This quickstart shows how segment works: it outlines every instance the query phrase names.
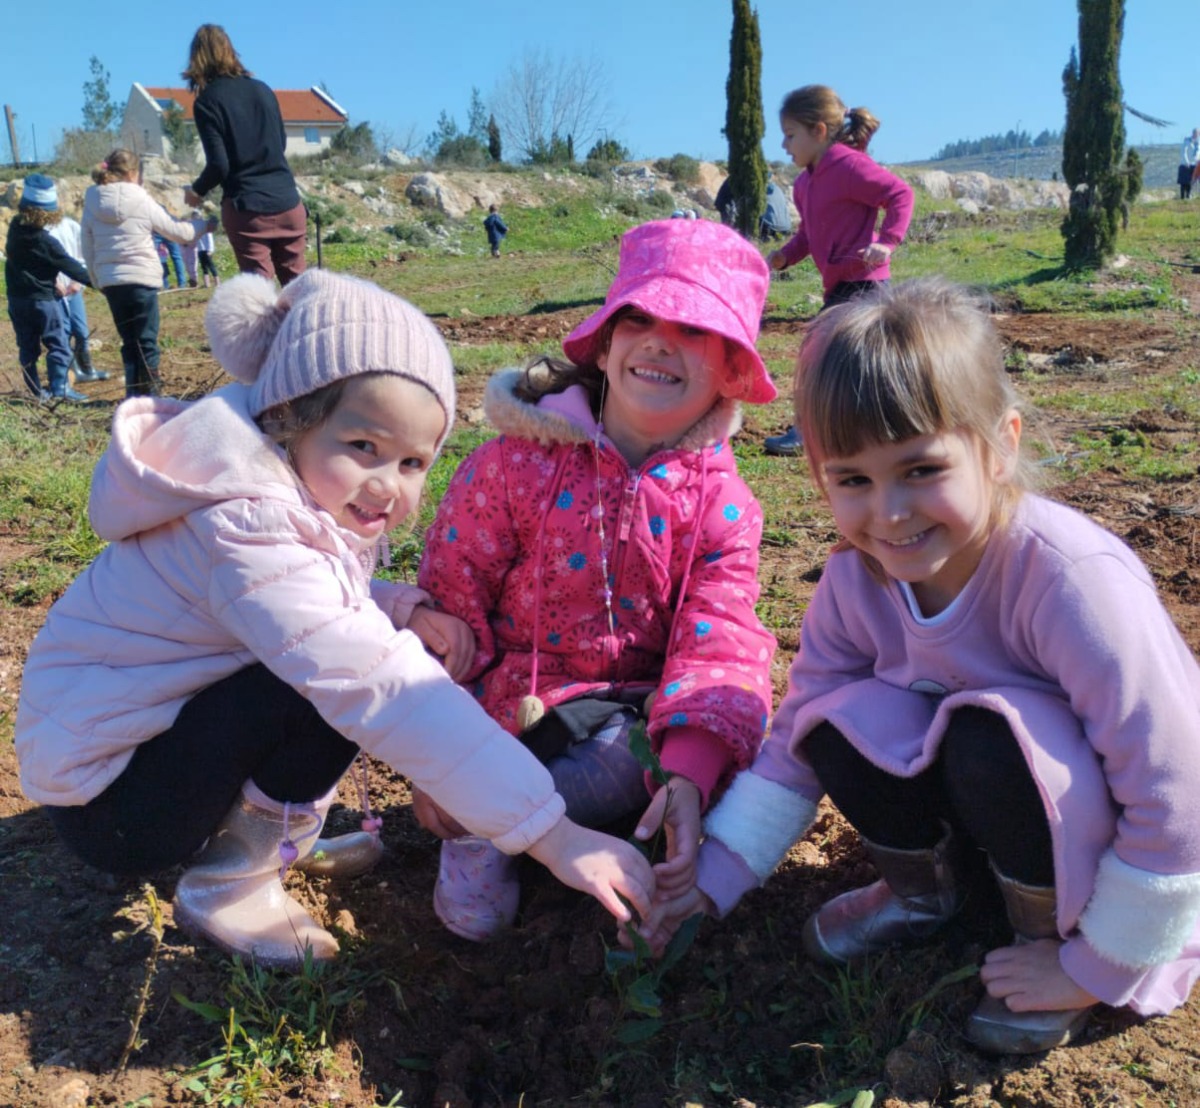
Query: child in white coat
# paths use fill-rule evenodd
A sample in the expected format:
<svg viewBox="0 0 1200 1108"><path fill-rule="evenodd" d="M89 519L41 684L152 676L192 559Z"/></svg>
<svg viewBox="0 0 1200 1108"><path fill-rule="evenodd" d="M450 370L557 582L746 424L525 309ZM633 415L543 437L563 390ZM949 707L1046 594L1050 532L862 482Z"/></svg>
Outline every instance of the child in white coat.
<svg viewBox="0 0 1200 1108"><path fill-rule="evenodd" d="M512 853L529 852L571 886L593 893L621 921L649 907L655 878L634 847L567 821L549 773L458 686L428 646L457 674L469 654L469 630L426 605L423 591L372 578L387 533L411 514L453 421L455 397L450 355L433 325L412 305L366 282L315 269L278 292L264 278L245 274L223 284L210 301L206 321L213 354L237 381L194 403L143 396L122 403L91 487L90 517L107 546L54 606L30 651L22 683L15 737L23 788L49 815L66 844L87 862L111 872L146 873L184 863L175 894L175 922L224 948L266 964L292 966L335 955L338 941L285 893L280 873L313 850L339 781L360 749L388 762L470 829ZM334 870L358 872L379 854L369 826L345 842L330 840L321 850Z"/></svg>

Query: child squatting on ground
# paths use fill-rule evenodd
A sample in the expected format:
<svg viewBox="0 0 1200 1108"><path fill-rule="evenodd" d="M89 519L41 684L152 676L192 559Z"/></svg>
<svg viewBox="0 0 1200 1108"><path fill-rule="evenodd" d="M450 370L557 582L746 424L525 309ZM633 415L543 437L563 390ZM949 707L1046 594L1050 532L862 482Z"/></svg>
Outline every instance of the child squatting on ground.
<svg viewBox="0 0 1200 1108"><path fill-rule="evenodd" d="M89 509L92 526L109 545L53 606L27 660L15 726L23 790L46 809L64 842L84 860L106 871L140 874L184 864L175 892L175 922L225 949L267 965L300 966L308 949L317 960L334 957L339 943L284 892L282 873L315 853L328 874L360 873L379 857L378 822L367 819L360 834L317 840L340 781L361 748L403 773L471 830L508 852L529 852L569 885L592 893L620 920L650 907L654 874L634 846L571 823L547 769L489 718L425 648L446 655L458 622L432 609L420 589L371 578L388 533L414 511L429 469L452 426L455 401L451 358L435 327L415 307L367 282L318 270L297 278L280 293L260 275L243 275L222 284L207 307L206 324L214 356L237 381L193 403L148 397L126 400L115 413L111 444L95 469Z"/></svg>
<svg viewBox="0 0 1200 1108"><path fill-rule="evenodd" d="M657 885L680 892L692 884L702 811L735 771L750 764L760 744L771 701L769 670L775 643L755 614L762 511L738 472L728 438L741 426L740 402L765 403L777 395L755 346L769 275L759 252L732 230L710 221L661 220L633 228L621 240L617 274L602 308L574 329L562 345L569 362L541 359L525 369L502 370L489 382L484 409L501 435L477 448L458 468L429 531L418 580L443 609L468 623L476 641L464 680L489 714L544 761L572 819L594 827L641 812L636 834L644 840L665 826L667 859L656 866ZM425 826L444 838L434 906L448 929L470 940L487 940L514 922L520 895L514 860L484 838L474 837L418 794L413 806ZM670 784L648 800L646 775L630 747L630 731L643 720Z"/></svg>
<svg viewBox="0 0 1200 1108"><path fill-rule="evenodd" d="M773 270L784 270L810 256L822 278L825 309L889 281L891 255L906 235L914 205L912 188L906 182L876 163L867 153L868 144L881 123L864 107L848 108L830 87L810 84L786 94L779 111L784 149L801 171L793 182L793 199L800 217L796 232L782 247L769 253L767 260ZM800 453L801 444L793 424L782 434L764 440L765 453L788 456Z"/></svg>
<svg viewBox="0 0 1200 1108"><path fill-rule="evenodd" d="M1097 1001L1155 1015L1184 1004L1200 969L1200 668L1160 602L1144 565L1119 539L1072 509L1027 491L1019 450L1021 421L988 313L962 289L933 278L879 291L820 314L803 342L796 377L796 412L811 470L842 533L807 610L787 692L753 768L738 776L707 819L695 893L657 908L665 922L644 927L657 946L681 919L701 908L722 916L769 875L812 822L820 796L827 793L862 837L881 880L825 903L804 925L804 947L817 960L838 964L890 944L929 937L959 910L967 857L986 854L1015 935L1013 943L987 953L980 972L986 993L966 1026L969 1041L996 1054L1044 1051L1076 1036Z"/></svg>

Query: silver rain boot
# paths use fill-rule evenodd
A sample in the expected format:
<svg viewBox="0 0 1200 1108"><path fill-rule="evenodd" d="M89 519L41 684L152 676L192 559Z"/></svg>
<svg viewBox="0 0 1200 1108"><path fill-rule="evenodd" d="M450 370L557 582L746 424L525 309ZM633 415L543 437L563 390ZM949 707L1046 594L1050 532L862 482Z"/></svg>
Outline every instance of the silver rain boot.
<svg viewBox="0 0 1200 1108"><path fill-rule="evenodd" d="M249 780L237 801L177 883L174 901L174 919L187 932L207 939L226 952L253 958L258 965L300 969L309 949L315 961L330 960L338 953L338 941L320 926L285 890L280 879L288 864L310 851L324 819L313 804L282 804L267 797Z"/></svg>
<svg viewBox="0 0 1200 1108"><path fill-rule="evenodd" d="M1082 1030L1090 1017L1091 1006L1079 1009L1020 1012L1011 1011L1005 1001L986 993L966 1023L965 1036L978 1050L994 1054L1025 1054L1042 1052L1070 1043ZM1056 893L1054 887L1027 885L1002 875L993 867L1017 944L1045 938L1058 939Z"/></svg>
<svg viewBox="0 0 1200 1108"><path fill-rule="evenodd" d="M382 819L372 815L364 804L364 817L361 823L362 830L326 838L318 837L309 852L296 860L294 868L311 875L338 878L356 877L372 869L383 856L384 849L380 835ZM330 793L314 802L314 808L323 825L337 794L336 786Z"/></svg>
<svg viewBox="0 0 1200 1108"><path fill-rule="evenodd" d="M958 876L958 847L952 831L947 827L942 839L934 848L913 850L885 847L864 840L865 846L881 877L874 884L839 895L826 903L806 921L801 938L806 951L813 960L840 965L862 955L877 952L893 945L914 943L930 937L959 911L963 896Z"/></svg>

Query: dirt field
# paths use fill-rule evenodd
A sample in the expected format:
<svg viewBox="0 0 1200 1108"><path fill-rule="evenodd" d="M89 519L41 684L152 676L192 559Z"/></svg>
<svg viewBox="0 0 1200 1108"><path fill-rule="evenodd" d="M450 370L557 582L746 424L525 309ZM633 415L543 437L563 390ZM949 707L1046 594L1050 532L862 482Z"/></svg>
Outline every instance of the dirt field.
<svg viewBox="0 0 1200 1108"><path fill-rule="evenodd" d="M373 873L347 884L290 877L295 893L357 949L363 1002L342 1011L337 1027L339 1064L317 1079L273 1094L264 1103L283 1105L517 1106L684 1104L680 1089L709 1105L801 1107L845 1077L842 1087L875 1084L876 1105L902 1106L1200 1106L1200 997L1170 1017L1143 1022L1124 1013L1100 1010L1082 1044L1029 1059L987 1059L964 1046L956 1030L976 998L977 982L960 982L935 991L922 1030L896 1033L896 1014L922 1001L944 974L972 962L1004 937L987 894L974 899L938 947L886 956L873 966L878 989L890 998L874 1050L890 1052L882 1072L855 1071L849 1060L859 1044L829 1039L832 994L802 954L798 925L823 898L873 878L853 833L829 811L772 882L722 924L705 923L695 944L663 984L666 1028L647 1043L623 1046L612 1035L624 1013L603 960L614 931L601 910L529 865L519 928L494 946L475 947L444 932L429 904L438 859L434 841L412 821L404 779L376 764L371 775L372 801L385 818L386 858ZM221 1050L219 1032L171 997L222 1004L229 965L211 950L193 948L169 921L174 872L156 881L169 920L141 1035L144 1044L123 1073L116 1073L151 945L146 933L120 943L111 937L146 915L141 891L86 870L57 845L46 819L21 796L12 748L0 748L0 1104L23 1108L203 1103L185 1090L182 1067ZM1031 357L1019 387L1033 397L1085 384L1094 394L1200 366L1200 329L1194 316L1094 322L1036 315L998 318L1008 344ZM1147 562L1190 645L1200 651L1200 475L1140 487L1099 474L1055 488L1050 465L1051 493L1087 511L1131 544ZM583 314L441 322L451 340L471 344L528 330L540 342L553 343ZM0 635L0 711L13 711L23 656L45 612L39 608L6 612ZM823 530L795 546L764 549L763 578L805 596L830 538ZM1196 424L1155 409L1122 426L1163 447L1198 435ZM166 370L174 392L211 387L213 363L186 364L167 355ZM1064 413L1038 430L1065 449L1075 429L1109 425L1087 413ZM18 530L0 534L0 565L27 546ZM1180 292L1200 308L1200 279L1180 269ZM784 634L780 641L779 679L797 642ZM13 366L11 334L0 337L0 365ZM95 397L118 395L116 381L87 387ZM116 365L110 335L100 363ZM174 305L168 297L163 331L169 331ZM479 396L466 395L460 406L469 413ZM349 827L354 812L334 813Z"/></svg>

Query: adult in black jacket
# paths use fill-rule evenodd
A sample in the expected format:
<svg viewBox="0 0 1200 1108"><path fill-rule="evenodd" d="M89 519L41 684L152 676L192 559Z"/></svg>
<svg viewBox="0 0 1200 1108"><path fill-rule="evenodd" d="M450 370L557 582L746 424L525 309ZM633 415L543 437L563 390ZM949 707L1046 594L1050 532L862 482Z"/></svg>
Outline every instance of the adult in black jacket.
<svg viewBox="0 0 1200 1108"><path fill-rule="evenodd" d="M191 43L188 68L181 74L195 94L194 120L205 153L206 167L185 193L185 202L196 207L216 185L222 186L222 222L241 271L257 273L285 284L305 270L306 212L285 156L286 137L277 98L268 85L256 79L246 70L223 27L207 23L198 28Z"/></svg>

